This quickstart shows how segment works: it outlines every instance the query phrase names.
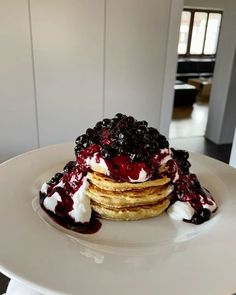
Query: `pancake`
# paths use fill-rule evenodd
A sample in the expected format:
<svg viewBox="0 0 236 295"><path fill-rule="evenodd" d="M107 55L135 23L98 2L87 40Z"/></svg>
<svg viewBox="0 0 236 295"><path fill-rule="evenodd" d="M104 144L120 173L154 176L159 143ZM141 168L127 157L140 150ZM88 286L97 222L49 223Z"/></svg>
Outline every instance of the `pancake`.
<svg viewBox="0 0 236 295"><path fill-rule="evenodd" d="M160 175L160 178L143 182L138 183L122 182L117 182L113 180L107 176L94 172L89 172L87 176L89 181L96 186L101 189L112 191L120 191L137 190L145 188L162 186L169 183L170 182L170 178L169 178L165 175Z"/></svg>
<svg viewBox="0 0 236 295"><path fill-rule="evenodd" d="M168 196L173 190L173 185L167 185L155 187L146 188L137 190L119 191L110 191L101 189L92 184L90 184L86 192L90 199L95 202L105 206L109 208L117 208L137 206L150 204L154 204L158 201Z"/></svg>
<svg viewBox="0 0 236 295"><path fill-rule="evenodd" d="M96 215L104 219L112 220L117 221L123 220L127 221L131 221L149 218L154 217L159 215L165 210L166 210L170 203L170 200L167 198L163 198L165 199L160 200L155 204L146 205L123 208L108 208L97 203L93 201L91 202L91 206Z"/></svg>
<svg viewBox="0 0 236 295"><path fill-rule="evenodd" d="M89 186L86 191L87 196L91 199L91 207L97 216L105 219L114 220L138 220L157 216L167 209L170 203L169 197L172 192L174 187L170 182L169 178L163 174L158 179L145 181L146 182L135 183L116 181L105 175L93 171L88 173Z"/></svg>

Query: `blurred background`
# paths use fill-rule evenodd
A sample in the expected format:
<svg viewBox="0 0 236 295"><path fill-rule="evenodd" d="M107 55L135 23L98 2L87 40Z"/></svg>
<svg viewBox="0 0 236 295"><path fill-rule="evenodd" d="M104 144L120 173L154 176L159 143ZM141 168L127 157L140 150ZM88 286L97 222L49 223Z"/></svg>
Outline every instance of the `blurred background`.
<svg viewBox="0 0 236 295"><path fill-rule="evenodd" d="M147 121L171 139L195 137L203 137L215 144L228 144L232 142L236 120L235 111L236 107L235 54L236 32L235 28L236 10L236 2L232 0L195 0L46 0L0 0L0 139L0 162L26 151L51 144L72 141L80 134L104 117L111 117L119 111Z"/></svg>

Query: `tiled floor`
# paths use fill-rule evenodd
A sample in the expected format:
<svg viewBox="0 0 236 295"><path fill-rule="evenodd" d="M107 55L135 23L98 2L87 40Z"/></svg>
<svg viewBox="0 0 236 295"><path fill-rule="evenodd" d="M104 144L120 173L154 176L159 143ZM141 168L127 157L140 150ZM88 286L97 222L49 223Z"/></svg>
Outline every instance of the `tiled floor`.
<svg viewBox="0 0 236 295"><path fill-rule="evenodd" d="M217 159L225 162L228 163L230 155L231 147L231 145L217 145L207 140L203 137L192 137L194 138L176 139L172 139L170 140L170 144L173 148L174 147L204 154ZM9 281L9 279L0 273L0 294L3 294L5 291Z"/></svg>
<svg viewBox="0 0 236 295"><path fill-rule="evenodd" d="M172 120L170 125L169 134L170 142L171 146L190 151L201 153L217 159L227 163L229 162L230 153L231 149L231 145L217 145L204 138L207 123L208 113L208 101L198 99L196 103L194 103L193 107L188 107L184 106L180 107L176 107L173 109Z"/></svg>
<svg viewBox="0 0 236 295"><path fill-rule="evenodd" d="M173 147L203 154L213 158L217 159L226 163L230 163L229 162L230 155L232 144L217 145L203 137L199 136L199 137L186 138L182 138L170 139L170 145Z"/></svg>
<svg viewBox="0 0 236 295"><path fill-rule="evenodd" d="M208 113L208 103L198 102L193 105L193 108L189 107L178 107L174 108L171 122L169 132L169 138L183 138L197 136L204 136L206 128Z"/></svg>

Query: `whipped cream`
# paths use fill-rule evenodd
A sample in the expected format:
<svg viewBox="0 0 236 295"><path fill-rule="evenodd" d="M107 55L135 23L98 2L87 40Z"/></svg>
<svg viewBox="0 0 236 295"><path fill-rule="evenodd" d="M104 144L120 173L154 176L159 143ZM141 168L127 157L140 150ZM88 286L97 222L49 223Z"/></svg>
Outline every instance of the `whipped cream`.
<svg viewBox="0 0 236 295"><path fill-rule="evenodd" d="M60 203L62 200L60 194L57 192L56 192L49 197L46 197L43 202L44 206L46 209L55 213L56 213L55 210L56 207L59 201Z"/></svg>
<svg viewBox="0 0 236 295"><path fill-rule="evenodd" d="M172 157L172 153L170 149L166 148L165 149L161 149L159 154L161 154L156 156L164 155L165 156L161 159L160 164L161 165L166 164L168 161L173 159Z"/></svg>
<svg viewBox="0 0 236 295"><path fill-rule="evenodd" d="M86 163L93 171L101 173L109 176L110 174L110 172L106 163L104 159L101 158L98 154L99 153L95 153L92 157L88 157L86 160Z"/></svg>
<svg viewBox="0 0 236 295"><path fill-rule="evenodd" d="M176 201L176 202L169 207L167 211L168 215L173 219L178 220L184 220L182 219L191 220L195 212L195 210L194 210L189 202Z"/></svg>
<svg viewBox="0 0 236 295"><path fill-rule="evenodd" d="M173 176L172 182L174 183L180 178L179 173L178 167L176 163L173 165L175 165L174 178Z"/></svg>
<svg viewBox="0 0 236 295"><path fill-rule="evenodd" d="M205 202L203 197L201 195L200 198L200 202L202 203L202 207L207 209L211 211L212 212L214 212L217 208L217 206L214 200L210 197L208 191L207 193L206 189L203 188L204 191L206 192L207 196L208 203Z"/></svg>
<svg viewBox="0 0 236 295"><path fill-rule="evenodd" d="M187 202L177 201L169 207L167 211L168 215L173 219L177 220L181 220L185 219L187 220L191 220L193 216L196 211L195 210L191 205L190 202ZM205 208L213 212L217 209L217 205L211 197L207 197L209 203L206 203L203 197L202 196L198 196L200 197L200 201L202 204L202 208Z"/></svg>
<svg viewBox="0 0 236 295"><path fill-rule="evenodd" d="M139 173L139 175L138 179L133 179L130 177L128 177L130 182L143 182L147 181L150 177L150 175L148 175L146 171L142 168Z"/></svg>
<svg viewBox="0 0 236 295"><path fill-rule="evenodd" d="M63 189L64 185L64 183L65 182L61 181L55 186L55 188L58 187L62 187Z"/></svg>
<svg viewBox="0 0 236 295"><path fill-rule="evenodd" d="M75 221L75 222L79 222L83 223L91 221L90 220L92 211L91 209L90 200L86 193L86 190L89 184L87 178L88 177L84 177L82 181L83 181L82 185L79 188L74 194L72 197L74 203L73 204L73 210L68 213Z"/></svg>
<svg viewBox="0 0 236 295"><path fill-rule="evenodd" d="M49 187L47 183L46 182L44 183L43 184L40 191L42 192L40 193L47 194L48 189Z"/></svg>
<svg viewBox="0 0 236 295"><path fill-rule="evenodd" d="M89 222L91 217L91 212L92 212L89 198L86 194L86 190L89 184L86 177L84 177L82 181L82 184L72 197L73 203L73 209L68 213L75 221L76 222L80 222L82 223ZM60 194L57 191L50 196L45 198L43 202L44 207L48 210L56 214L56 207L58 203L62 201ZM47 193L49 186L47 183L44 183L41 188L41 193L47 194ZM54 187L64 187L64 185L63 181L61 181ZM79 179L82 175L82 174L78 176ZM70 180L73 181L74 179Z"/></svg>

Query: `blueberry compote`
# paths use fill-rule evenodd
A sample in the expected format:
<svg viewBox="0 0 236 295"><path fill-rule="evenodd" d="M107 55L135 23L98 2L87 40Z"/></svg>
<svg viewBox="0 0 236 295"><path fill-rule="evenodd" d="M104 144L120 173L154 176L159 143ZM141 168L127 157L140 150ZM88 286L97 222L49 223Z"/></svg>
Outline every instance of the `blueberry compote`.
<svg viewBox="0 0 236 295"><path fill-rule="evenodd" d="M86 178L85 179L86 172L82 169L79 166L75 161L71 161L67 163L62 172L55 174L48 183L43 185L40 192L40 204L43 209L48 213L51 218L59 224L66 228L76 231L80 233L91 234L97 232L101 226L101 222L96 218L92 214L89 218L89 220L81 222L75 219L73 215L75 199L74 200L75 193L80 191L83 187L83 183L85 182ZM83 211L87 208L82 208ZM46 203L47 199L49 201ZM77 212L80 214L80 211Z"/></svg>
<svg viewBox="0 0 236 295"><path fill-rule="evenodd" d="M190 164L188 160L189 155L186 151L171 149L170 150L168 140L153 127L148 127L147 121L137 121L131 116L127 116L119 113L112 119L105 119L97 123L94 128L87 129L86 133L78 137L75 142L75 161L70 161L64 168L62 172L55 174L49 182L43 185L40 194L40 202L42 207L60 224L67 228L84 233L93 233L100 229L101 224L93 215L90 205L90 201L86 195L86 188L89 184L86 176L89 171L94 171L102 173L106 175L115 181L122 182L142 182L167 176L174 186L174 190L171 196L171 205L177 201L186 202L193 208L194 212L192 218L184 221L199 224L208 220L217 207L210 193L200 185L196 175L189 173Z"/></svg>
<svg viewBox="0 0 236 295"><path fill-rule="evenodd" d="M86 166L85 162L88 156L92 156L95 154L97 163L99 162L101 157L104 161L109 172L106 174L116 181L135 181L139 182L140 171L143 177L140 181L157 178L159 177L159 173L156 168L157 161L153 158L161 149L168 149L169 144L165 137L158 132L155 128L149 127L147 121L138 121L133 118L134 117L123 115L119 113L112 119L104 119L103 121L99 121L93 129L91 128L87 129L86 134L79 136L76 140L75 152L76 154L76 161L82 166ZM155 165L151 164L156 161Z"/></svg>

